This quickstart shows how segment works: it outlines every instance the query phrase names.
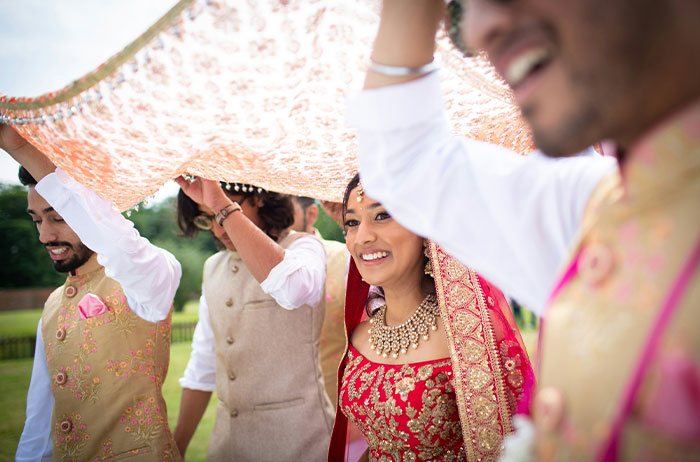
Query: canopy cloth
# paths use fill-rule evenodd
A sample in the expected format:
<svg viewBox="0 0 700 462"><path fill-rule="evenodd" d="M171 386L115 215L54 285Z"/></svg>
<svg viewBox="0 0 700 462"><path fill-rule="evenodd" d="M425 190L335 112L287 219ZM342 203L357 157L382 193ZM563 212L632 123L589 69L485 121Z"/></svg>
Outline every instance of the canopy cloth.
<svg viewBox="0 0 700 462"><path fill-rule="evenodd" d="M353 132L344 123L345 98L352 91L360 89L378 22L379 3L372 0L272 0L240 1L182 0L142 35L95 70L58 91L33 98L0 96L0 121L12 125L65 171L124 211L155 192L166 181L184 173L225 181L250 183L275 191L340 201L344 187L356 170L356 144ZM531 139L507 88L483 58L463 59L445 36L440 38L437 54L449 117L455 132L461 136L493 142L523 153L531 148Z"/></svg>

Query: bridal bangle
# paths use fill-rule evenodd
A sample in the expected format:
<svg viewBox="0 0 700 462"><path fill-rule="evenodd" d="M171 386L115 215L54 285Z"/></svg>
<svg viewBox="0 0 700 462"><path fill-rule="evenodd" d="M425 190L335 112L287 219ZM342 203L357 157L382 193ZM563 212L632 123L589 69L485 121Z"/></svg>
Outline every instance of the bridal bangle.
<svg viewBox="0 0 700 462"><path fill-rule="evenodd" d="M411 76L424 75L433 72L438 68L434 61L421 66L414 67L394 66L380 64L370 60L368 68L374 72L387 76L394 77Z"/></svg>

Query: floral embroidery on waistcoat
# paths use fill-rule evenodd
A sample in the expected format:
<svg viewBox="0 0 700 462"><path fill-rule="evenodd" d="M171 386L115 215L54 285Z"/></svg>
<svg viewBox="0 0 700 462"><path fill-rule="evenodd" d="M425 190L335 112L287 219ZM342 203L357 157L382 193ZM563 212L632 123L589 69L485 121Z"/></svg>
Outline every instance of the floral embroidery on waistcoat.
<svg viewBox="0 0 700 462"><path fill-rule="evenodd" d="M167 424L163 416L162 409L158 406L154 397L151 397L137 400L135 406L127 408L122 415L120 421L126 433L131 433L135 440L142 443L146 443L153 439L161 433L163 424Z"/></svg>
<svg viewBox="0 0 700 462"><path fill-rule="evenodd" d="M171 317L159 323L151 323L137 317L128 306L126 298L117 282L106 277L103 270L95 260L89 260L85 273L69 277L65 285L48 300L42 319L42 331L54 398L54 461L111 460L115 457L135 457L139 460L181 460L167 425L166 409L160 390L166 373L169 348ZM79 319L75 300L79 300L89 292L101 297L108 311L86 319ZM68 287L75 287L75 291L66 292Z"/></svg>
<svg viewBox="0 0 700 462"><path fill-rule="evenodd" d="M62 461L79 461L84 459L81 456L90 437L87 431L87 427L81 420L81 414L70 413L72 414L63 414L60 418L56 420L54 427L54 445L59 448L63 455Z"/></svg>

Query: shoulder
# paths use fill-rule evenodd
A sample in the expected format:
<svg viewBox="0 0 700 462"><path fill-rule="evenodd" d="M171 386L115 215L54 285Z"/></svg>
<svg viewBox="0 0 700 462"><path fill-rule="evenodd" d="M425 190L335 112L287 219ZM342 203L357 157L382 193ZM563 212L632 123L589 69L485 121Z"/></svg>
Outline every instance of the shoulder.
<svg viewBox="0 0 700 462"><path fill-rule="evenodd" d="M220 261L228 256L229 252L225 250L222 250L210 256L206 259L205 264L215 264L215 263Z"/></svg>
<svg viewBox="0 0 700 462"><path fill-rule="evenodd" d="M204 264L204 269L205 271L221 264L226 261L229 254L225 249L214 254L207 258Z"/></svg>
<svg viewBox="0 0 700 462"><path fill-rule="evenodd" d="M322 240L323 246L324 246L329 257L336 255L344 255L348 253L347 246L343 243L338 241L332 240Z"/></svg>
<svg viewBox="0 0 700 462"><path fill-rule="evenodd" d="M280 241L280 246L288 250L303 250L321 255L325 258L326 252L323 242L317 237L309 233L291 231L285 238Z"/></svg>

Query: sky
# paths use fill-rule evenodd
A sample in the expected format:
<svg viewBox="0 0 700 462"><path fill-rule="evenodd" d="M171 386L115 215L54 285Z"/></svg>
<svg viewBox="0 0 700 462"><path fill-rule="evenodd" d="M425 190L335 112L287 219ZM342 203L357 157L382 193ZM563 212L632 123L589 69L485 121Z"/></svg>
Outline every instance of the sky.
<svg viewBox="0 0 700 462"><path fill-rule="evenodd" d="M27 96L32 97L60 89L94 69L111 56L135 39L175 4L174 0L0 0L0 89L0 93L11 96ZM0 182L18 184L17 177L18 164L0 149ZM177 189L171 181L158 197L170 195Z"/></svg>

